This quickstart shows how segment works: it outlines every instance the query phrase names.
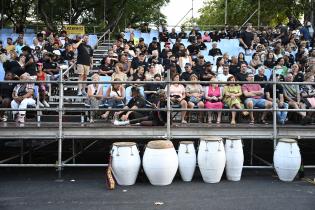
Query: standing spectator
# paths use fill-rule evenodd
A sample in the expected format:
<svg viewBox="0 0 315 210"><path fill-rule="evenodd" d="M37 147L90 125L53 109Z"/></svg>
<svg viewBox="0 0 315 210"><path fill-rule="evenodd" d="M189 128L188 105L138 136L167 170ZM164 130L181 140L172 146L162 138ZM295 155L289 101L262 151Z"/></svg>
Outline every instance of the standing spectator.
<svg viewBox="0 0 315 210"><path fill-rule="evenodd" d="M77 69L79 76L79 81L87 81L87 75L89 75L90 69L93 64L93 60L92 55L93 57L93 51L92 47L87 44L88 42L89 37L86 35L84 35L82 39L77 43L73 45L73 48L78 50L77 65ZM85 89L86 85L86 84L79 83L78 86L78 94L79 96L86 95Z"/></svg>
<svg viewBox="0 0 315 210"><path fill-rule="evenodd" d="M252 25L251 23L247 23L247 25L246 30L241 33L240 36L240 40L239 38L240 44L240 46L245 50L245 54L250 54L250 50L252 50L253 49L252 42L254 38L254 35L252 31Z"/></svg>

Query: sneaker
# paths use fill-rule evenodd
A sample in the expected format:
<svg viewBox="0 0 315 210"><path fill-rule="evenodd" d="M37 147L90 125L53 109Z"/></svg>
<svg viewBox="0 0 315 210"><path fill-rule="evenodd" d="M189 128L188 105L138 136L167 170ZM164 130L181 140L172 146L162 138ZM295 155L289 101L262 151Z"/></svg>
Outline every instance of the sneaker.
<svg viewBox="0 0 315 210"><path fill-rule="evenodd" d="M77 96L82 96L82 92L80 90L77 94Z"/></svg>
<svg viewBox="0 0 315 210"><path fill-rule="evenodd" d="M51 107L50 106L48 102L44 100L43 103L43 105L47 108Z"/></svg>
<svg viewBox="0 0 315 210"><path fill-rule="evenodd" d="M85 96L87 96L87 93L84 91L82 91L82 95Z"/></svg>
<svg viewBox="0 0 315 210"><path fill-rule="evenodd" d="M25 115L23 115L19 114L17 118L17 122L20 123L24 123L25 121Z"/></svg>
<svg viewBox="0 0 315 210"><path fill-rule="evenodd" d="M44 108L45 107L43 103L39 101L39 106L40 108Z"/></svg>
<svg viewBox="0 0 315 210"><path fill-rule="evenodd" d="M7 122L8 118L8 116L7 115L3 115L2 120L3 122Z"/></svg>

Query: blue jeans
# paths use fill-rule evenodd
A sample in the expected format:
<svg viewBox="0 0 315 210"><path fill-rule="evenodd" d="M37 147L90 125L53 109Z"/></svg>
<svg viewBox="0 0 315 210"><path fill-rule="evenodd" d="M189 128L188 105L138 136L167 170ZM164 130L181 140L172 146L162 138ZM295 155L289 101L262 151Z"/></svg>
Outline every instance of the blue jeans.
<svg viewBox="0 0 315 210"><path fill-rule="evenodd" d="M284 124L285 121L288 113L287 111L277 111L277 119L280 123ZM289 106L288 103L285 103L284 102L283 107L277 107L279 108L288 109Z"/></svg>

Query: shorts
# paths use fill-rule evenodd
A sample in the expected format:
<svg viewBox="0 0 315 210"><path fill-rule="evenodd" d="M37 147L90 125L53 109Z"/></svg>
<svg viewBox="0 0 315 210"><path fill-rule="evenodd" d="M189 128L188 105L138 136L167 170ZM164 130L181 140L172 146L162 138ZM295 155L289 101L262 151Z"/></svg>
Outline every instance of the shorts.
<svg viewBox="0 0 315 210"><path fill-rule="evenodd" d="M265 104L266 100L264 99L246 98L248 99L245 99L245 104L247 108L247 103L251 101L253 102L253 107L256 108L254 107L259 108L265 108Z"/></svg>
<svg viewBox="0 0 315 210"><path fill-rule="evenodd" d="M81 64L77 64L77 73L81 75L89 75L90 70L90 66Z"/></svg>

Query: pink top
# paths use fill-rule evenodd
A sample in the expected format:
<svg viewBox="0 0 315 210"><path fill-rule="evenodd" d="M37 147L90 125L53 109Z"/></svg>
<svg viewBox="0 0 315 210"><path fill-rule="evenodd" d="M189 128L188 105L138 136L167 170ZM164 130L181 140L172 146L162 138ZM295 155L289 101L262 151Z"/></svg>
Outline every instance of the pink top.
<svg viewBox="0 0 315 210"><path fill-rule="evenodd" d="M207 36L203 35L202 38L203 42L211 42L211 38L208 34Z"/></svg>
<svg viewBox="0 0 315 210"><path fill-rule="evenodd" d="M208 91L208 96L210 97L215 96L216 97L220 97L221 96L220 87L217 87L213 90L212 86L209 86Z"/></svg>
<svg viewBox="0 0 315 210"><path fill-rule="evenodd" d="M242 87L242 92L246 92L245 91L249 92L254 91L262 91L262 89L260 85L258 84L243 84ZM252 98L258 99L262 98L262 96L253 96Z"/></svg>

